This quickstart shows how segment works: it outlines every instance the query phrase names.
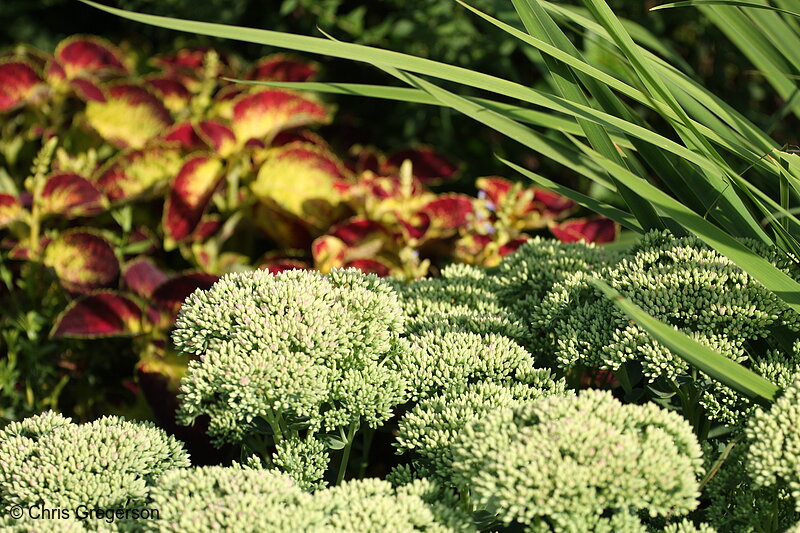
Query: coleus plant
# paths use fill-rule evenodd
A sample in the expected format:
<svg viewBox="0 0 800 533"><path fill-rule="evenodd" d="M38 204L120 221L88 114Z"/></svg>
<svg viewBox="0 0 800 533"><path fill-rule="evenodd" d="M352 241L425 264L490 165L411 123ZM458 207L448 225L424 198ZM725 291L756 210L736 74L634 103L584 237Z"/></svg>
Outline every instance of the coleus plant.
<svg viewBox="0 0 800 533"><path fill-rule="evenodd" d="M195 289L208 287L222 274L234 270L355 267L370 272L414 279L428 274L432 266L457 260L491 267L526 240L529 232L547 228L559 239L606 242L616 237L617 226L607 219L565 219L575 208L570 201L535 187L526 188L499 177L478 179L478 195L432 191L458 178L464 169L429 147L399 150L387 155L372 147L354 146L340 159L325 139L307 128L332 122L331 108L310 95L227 80L235 78L254 81L306 81L317 75L317 65L277 54L248 65L237 58L202 49L181 50L144 61L97 37L74 36L59 44L52 55L22 45L0 56L0 155L0 252L12 261L40 264L54 273L68 306L52 317L52 339L132 338L140 383L151 394L174 394L186 363L175 358L167 336L180 304ZM30 173L31 155L40 150Z"/></svg>

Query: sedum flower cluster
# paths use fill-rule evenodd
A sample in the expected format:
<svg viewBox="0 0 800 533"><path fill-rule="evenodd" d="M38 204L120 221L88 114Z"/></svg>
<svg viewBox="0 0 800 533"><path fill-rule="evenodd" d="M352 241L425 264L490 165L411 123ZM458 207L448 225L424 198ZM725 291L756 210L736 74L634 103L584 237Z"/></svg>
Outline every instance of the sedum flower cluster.
<svg viewBox="0 0 800 533"><path fill-rule="evenodd" d="M520 318L501 301L495 278L484 269L467 265L450 265L442 270L440 277L428 278L409 283L394 281L393 286L399 295L404 312L407 317L406 330L411 334L435 331L466 331L480 334L493 333L500 334L515 340L525 338L527 329Z"/></svg>
<svg viewBox="0 0 800 533"><path fill-rule="evenodd" d="M694 237L675 237L666 232L650 232L625 253L614 255L599 252L595 247L575 244L570 251L564 245L535 243L523 247L500 266L505 270L506 300L531 326L530 346L536 356L552 358L557 366L566 370L577 365L617 370L629 363L641 364L642 371L649 381L675 382L693 374L688 364L652 338L590 284L590 275L602 279L653 316L682 330L695 339L779 383L784 383L800 362L800 355L773 341L777 330L800 331L800 317L772 293L729 260ZM699 373L694 379L708 417L728 425L744 422L751 404L726 387ZM779 259L776 250L761 247L763 255L800 280L800 270L786 259Z"/></svg>
<svg viewBox="0 0 800 533"><path fill-rule="evenodd" d="M781 533L794 524L800 522L800 433L797 429L800 425L800 374L795 374L793 381L769 408L759 408L755 410L744 428L741 441L737 443L717 474L710 480L707 492L711 501L708 512L709 520L721 531L733 530L747 532Z"/></svg>
<svg viewBox="0 0 800 533"><path fill-rule="evenodd" d="M669 517L683 515L695 509L699 493L697 477L701 472L701 449L689 423L678 414L664 410L653 404L638 405L622 404L606 391L587 390L575 396L552 395L544 397L514 409L498 409L467 425L452 445L454 480L457 486L468 486L474 503L493 512L506 524L522 524L532 531L645 531L638 516Z"/></svg>
<svg viewBox="0 0 800 533"><path fill-rule="evenodd" d="M499 409L520 407L538 398L549 395L566 394L563 380L554 380L545 369L535 384L519 383L508 384L488 381L457 386L437 395L423 399L399 421L396 446L399 453L410 454L414 469L413 476L429 477L445 484L450 484L453 473L453 445L468 424L481 419Z"/></svg>
<svg viewBox="0 0 800 533"><path fill-rule="evenodd" d="M105 417L90 423L78 425L52 411L7 425L0 433L0 511L6 513L16 505L26 509L37 504L49 508L64 508L73 509L80 505L102 509L116 509L135 506L146 502L151 485L165 471L189 466L189 456L178 441L150 423L126 421L116 417Z"/></svg>
<svg viewBox="0 0 800 533"><path fill-rule="evenodd" d="M256 419L263 419L277 435L282 434L292 419L303 420L312 431L334 431L362 420L374 427L390 417L392 408L404 400L406 388L397 373L388 368L384 362L402 348L403 316L397 297L389 286L374 275L367 275L355 270L335 270L324 276L317 272L294 270L274 275L266 271L228 274L207 291L197 291L186 300L178 317L173 339L178 349L197 358L190 362L186 375L181 384L182 400L179 416L184 423L190 423L201 414L210 416L209 433L219 441L240 442L248 432L248 423Z"/></svg>
<svg viewBox="0 0 800 533"><path fill-rule="evenodd" d="M162 519L141 522L144 532L175 533L202 533L208 531L264 532L269 531L304 531L318 533L351 532L415 532L455 533L476 531L468 514L459 511L455 494L440 489L430 482L421 481L396 489L388 482L375 479L347 481L337 487L320 490L313 494L302 491L288 475L277 471L227 467L204 467L172 471L160 478L152 493L152 507L160 510Z"/></svg>

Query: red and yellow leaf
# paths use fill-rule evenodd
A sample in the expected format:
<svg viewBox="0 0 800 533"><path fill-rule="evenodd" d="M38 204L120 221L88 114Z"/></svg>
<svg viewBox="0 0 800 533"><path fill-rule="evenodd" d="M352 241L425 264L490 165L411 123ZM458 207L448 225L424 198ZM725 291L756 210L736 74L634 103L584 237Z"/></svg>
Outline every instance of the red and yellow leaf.
<svg viewBox="0 0 800 533"><path fill-rule="evenodd" d="M315 65L301 61L285 54L275 54L259 60L247 74L245 79L263 81L304 82L313 79L317 73L317 69Z"/></svg>
<svg viewBox="0 0 800 533"><path fill-rule="evenodd" d="M105 94L99 85L90 80L83 78L73 78L69 83L71 88L78 97L85 102L90 102L90 101L103 103L107 101Z"/></svg>
<svg viewBox="0 0 800 533"><path fill-rule="evenodd" d="M143 87L130 84L118 84L107 89L105 102L89 101L86 106L86 117L89 124L107 141L120 147L141 148L151 139L156 137L171 124L172 120L166 108L153 94Z"/></svg>
<svg viewBox="0 0 800 533"><path fill-rule="evenodd" d="M144 80L148 87L161 101L168 110L175 112L185 109L189 103L191 97L191 93L183 83L173 78L164 76L162 77L152 77Z"/></svg>
<svg viewBox="0 0 800 533"><path fill-rule="evenodd" d="M192 234L192 241L197 242L205 242L217 233L221 228L223 224L223 220L217 215L207 215L202 217Z"/></svg>
<svg viewBox="0 0 800 533"><path fill-rule="evenodd" d="M42 192L41 200L42 209L45 214L58 214L68 217L88 216L102 211L105 207L106 201L102 194L95 185L85 178L73 173L55 173L48 177Z"/></svg>
<svg viewBox="0 0 800 533"><path fill-rule="evenodd" d="M17 198L8 194L0 194L0 228L5 226L18 219L22 214L23 210L21 205Z"/></svg>
<svg viewBox="0 0 800 533"><path fill-rule="evenodd" d="M213 193L223 176L223 165L221 161L213 156L197 155L188 159L179 172L173 183L164 208L163 223L165 235L177 242L189 236L198 224L207 205Z"/></svg>
<svg viewBox="0 0 800 533"><path fill-rule="evenodd" d="M142 312L138 305L124 295L109 291L100 291L83 297L69 304L65 311L57 318L50 336L56 338L92 338L125 336L134 335L142 331Z"/></svg>
<svg viewBox="0 0 800 533"><path fill-rule="evenodd" d="M341 267L345 262L348 246L338 238L328 235L324 235L314 240L311 247L315 267L323 273L329 272L332 268Z"/></svg>
<svg viewBox="0 0 800 533"><path fill-rule="evenodd" d="M122 53L114 46L106 40L92 36L72 36L59 43L55 51L55 56L66 75L70 79L82 74L104 75L109 74L126 74L128 70L123 61Z"/></svg>
<svg viewBox="0 0 800 533"><path fill-rule="evenodd" d="M342 190L347 184L345 177L345 170L340 162L329 152L313 145L303 144L294 144L270 150L268 159L261 165L256 179L251 186L253 193L263 204L268 211L280 211L282 215L294 217L314 236L321 234L337 221L345 217L348 211ZM272 237L278 233L268 224L261 225ZM291 243L290 247L303 248L303 244Z"/></svg>
<svg viewBox="0 0 800 533"><path fill-rule="evenodd" d="M484 198L491 202L494 206L500 206L504 204L507 196L512 188L513 183L505 178L493 176L478 178L476 181L476 186L482 199Z"/></svg>
<svg viewBox="0 0 800 533"><path fill-rule="evenodd" d="M242 145L253 139L258 140L270 139L280 131L297 127L328 122L330 118L328 111L322 104L296 94L280 90L264 90L245 95L238 98L233 105L232 116L232 127L237 139Z"/></svg>
<svg viewBox="0 0 800 533"><path fill-rule="evenodd" d="M23 61L22 60L0 60L0 112L12 110L26 103L32 99L42 81L39 75L32 65Z"/></svg>
<svg viewBox="0 0 800 533"><path fill-rule="evenodd" d="M229 156L236 149L236 140L232 131L226 126L220 122L212 120L207 120L197 123L185 122L173 126L164 137L165 142L178 142L180 146L188 151L205 150L213 150L223 157Z"/></svg>
<svg viewBox="0 0 800 533"><path fill-rule="evenodd" d="M594 217L586 219L571 219L559 224L551 224L549 229L556 238L563 242L587 242L599 244L613 242L618 237L619 231L619 226L613 221L604 217Z"/></svg>
<svg viewBox="0 0 800 533"><path fill-rule="evenodd" d="M120 266L111 244L103 237L98 234L86 229L67 230L50 242L45 249L43 261L47 266L52 267L64 287L71 292L85 292L100 288L112 286L118 278L120 271Z"/></svg>
<svg viewBox="0 0 800 533"><path fill-rule="evenodd" d="M236 138L232 130L225 125L218 121L210 120L205 120L200 122L195 126L198 136L206 142L208 146L218 153L221 157L227 157L232 154L236 147Z"/></svg>
<svg viewBox="0 0 800 533"><path fill-rule="evenodd" d="M282 146L296 142L300 142L304 143L313 144L325 149L329 149L330 145L319 135L307 129L301 129L297 130L292 130L282 131L275 136L271 144L274 147Z"/></svg>
<svg viewBox="0 0 800 533"><path fill-rule="evenodd" d="M422 242L426 237L428 232L431 227L431 219L429 215L423 212L418 212L413 214L409 217L405 218L398 213L396 219L406 240L411 243Z"/></svg>
<svg viewBox="0 0 800 533"><path fill-rule="evenodd" d="M145 149L132 151L121 154L100 170L95 182L100 190L112 201L128 199L147 193L157 192L167 185L172 178L176 175L182 164L182 156L177 148L166 146L151 146Z"/></svg>
<svg viewBox="0 0 800 533"><path fill-rule="evenodd" d="M431 237L436 238L441 238L453 235L457 232L458 228L466 224L470 215L474 213L473 198L464 194L453 193L440 195L434 200L428 203L419 210L430 218L431 233Z"/></svg>
<svg viewBox="0 0 800 533"><path fill-rule="evenodd" d="M327 272L333 268L342 268L356 261L367 260L377 260L378 254L385 250L394 248L394 238L380 223L360 217L354 217L331 228L330 232L314 241L312 249L315 265L320 271Z"/></svg>

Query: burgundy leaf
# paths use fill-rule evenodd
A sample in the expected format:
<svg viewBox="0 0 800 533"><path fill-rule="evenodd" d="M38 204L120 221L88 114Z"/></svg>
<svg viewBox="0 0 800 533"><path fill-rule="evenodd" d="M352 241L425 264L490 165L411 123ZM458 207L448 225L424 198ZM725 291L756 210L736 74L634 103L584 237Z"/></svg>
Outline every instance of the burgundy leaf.
<svg viewBox="0 0 800 533"><path fill-rule="evenodd" d="M431 147L422 147L414 149L406 149L395 152L388 156L384 164L384 173L395 173L406 159L411 161L413 175L425 184L429 184L454 179L458 173L459 167L443 155L435 152Z"/></svg>
<svg viewBox="0 0 800 533"><path fill-rule="evenodd" d="M109 291L102 291L85 296L71 303L63 313L57 318L51 334L54 338L64 337L69 338L91 338L123 336L139 333L141 329L142 312L138 305L124 295Z"/></svg>
<svg viewBox="0 0 800 533"><path fill-rule="evenodd" d="M178 275L166 281L160 285L153 291L152 298L158 305L169 312L174 316L177 314L185 299L196 290L207 290L220 278L216 275L198 272Z"/></svg>
<svg viewBox="0 0 800 533"><path fill-rule="evenodd" d="M34 68L29 64L23 61L5 60L0 62L0 112L8 111L26 103L36 90L40 83L41 79Z"/></svg>
<svg viewBox="0 0 800 533"><path fill-rule="evenodd" d="M595 217L587 219L574 219L568 220L558 225L554 224L550 225L550 230L556 238L563 242L574 242L607 243L612 242L617 238L619 230L619 226L613 221L604 217Z"/></svg>
<svg viewBox="0 0 800 533"><path fill-rule="evenodd" d="M68 79L84 73L95 74L104 74L108 73L121 74L128 73L123 61L121 52L106 40L97 37L81 36L72 36L59 43L55 52L55 56L65 72Z"/></svg>
<svg viewBox="0 0 800 533"><path fill-rule="evenodd" d="M168 276L163 272L148 258L139 258L126 265L122 277L124 286L138 295L149 299L156 288L168 280Z"/></svg>

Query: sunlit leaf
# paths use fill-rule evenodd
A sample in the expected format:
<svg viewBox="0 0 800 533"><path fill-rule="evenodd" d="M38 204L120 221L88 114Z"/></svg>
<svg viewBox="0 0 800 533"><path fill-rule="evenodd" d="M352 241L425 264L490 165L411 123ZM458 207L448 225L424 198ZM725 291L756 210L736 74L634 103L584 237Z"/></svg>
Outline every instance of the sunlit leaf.
<svg viewBox="0 0 800 533"><path fill-rule="evenodd" d="M166 236L175 241L179 241L189 236L198 224L207 205L215 189L224 175L222 162L218 158L202 155L196 155L186 161L173 182L164 207L163 225Z"/></svg>
<svg viewBox="0 0 800 533"><path fill-rule="evenodd" d="M86 117L89 124L106 140L120 147L141 148L151 139L156 137L173 122L167 110L156 96L143 87L129 84L118 84L106 89L106 102L90 101L86 107Z"/></svg>
<svg viewBox="0 0 800 533"><path fill-rule="evenodd" d="M85 178L73 173L55 173L48 177L41 194L41 207L44 214L58 214L69 217L77 217L95 214L106 208L106 201L102 194L95 185Z"/></svg>
<svg viewBox="0 0 800 533"><path fill-rule="evenodd" d="M268 158L260 167L256 179L251 186L253 193L264 205L268 211L278 212L277 215L291 215L311 233L321 234L335 222L344 218L347 212L343 190L347 188L346 171L341 163L331 153L313 145L297 143L272 149ZM276 231L268 214L261 225L274 239L282 238L281 231ZM303 248L303 244L295 242L287 243L279 241L290 247Z"/></svg>
<svg viewBox="0 0 800 533"><path fill-rule="evenodd" d="M34 95L41 82L41 79L35 69L29 64L25 62L17 60L0 60L0 112L9 111L27 103Z"/></svg>
<svg viewBox="0 0 800 533"><path fill-rule="evenodd" d="M113 286L121 272L119 262L112 246L109 241L92 230L84 229L76 229L63 232L48 244L44 252L43 263L53 268L63 286L68 290L75 292L87 292L95 289Z"/></svg>
<svg viewBox="0 0 800 533"><path fill-rule="evenodd" d="M107 41L98 37L80 36L72 36L59 43L54 54L59 64L63 69L68 79L84 74L100 75L109 74L125 74L128 70L124 64L121 53L117 48Z"/></svg>
<svg viewBox="0 0 800 533"><path fill-rule="evenodd" d="M164 76L162 77L150 77L145 79L145 83L151 92L156 95L167 109L173 112L179 112L187 107L192 95L185 85L176 79Z"/></svg>
<svg viewBox="0 0 800 533"><path fill-rule="evenodd" d="M174 177L182 165L182 158L179 150L173 147L156 145L140 150L124 152L100 169L95 182L100 190L112 201L130 199L146 193L157 192L166 186Z"/></svg>
<svg viewBox="0 0 800 533"><path fill-rule="evenodd" d="M3 227L16 220L22 215L22 206L16 197L8 194L0 194L0 227Z"/></svg>
<svg viewBox="0 0 800 533"><path fill-rule="evenodd" d="M263 90L252 94L245 94L234 102L232 113L232 128L239 143L245 143L253 139L258 140L268 139L283 130L313 124L323 124L331 120L327 109L322 105L314 101L296 94L280 90Z"/></svg>
<svg viewBox="0 0 800 533"><path fill-rule="evenodd" d="M57 319L51 333L52 338L93 338L127 336L139 333L142 329L142 312L138 305L124 295L109 291L101 291L83 297L71 303Z"/></svg>
<svg viewBox="0 0 800 533"><path fill-rule="evenodd" d="M601 244L615 241L619 233L619 226L613 221L604 217L596 217L585 219L571 219L558 224L551 224L549 228L553 235L562 242L585 242Z"/></svg>

